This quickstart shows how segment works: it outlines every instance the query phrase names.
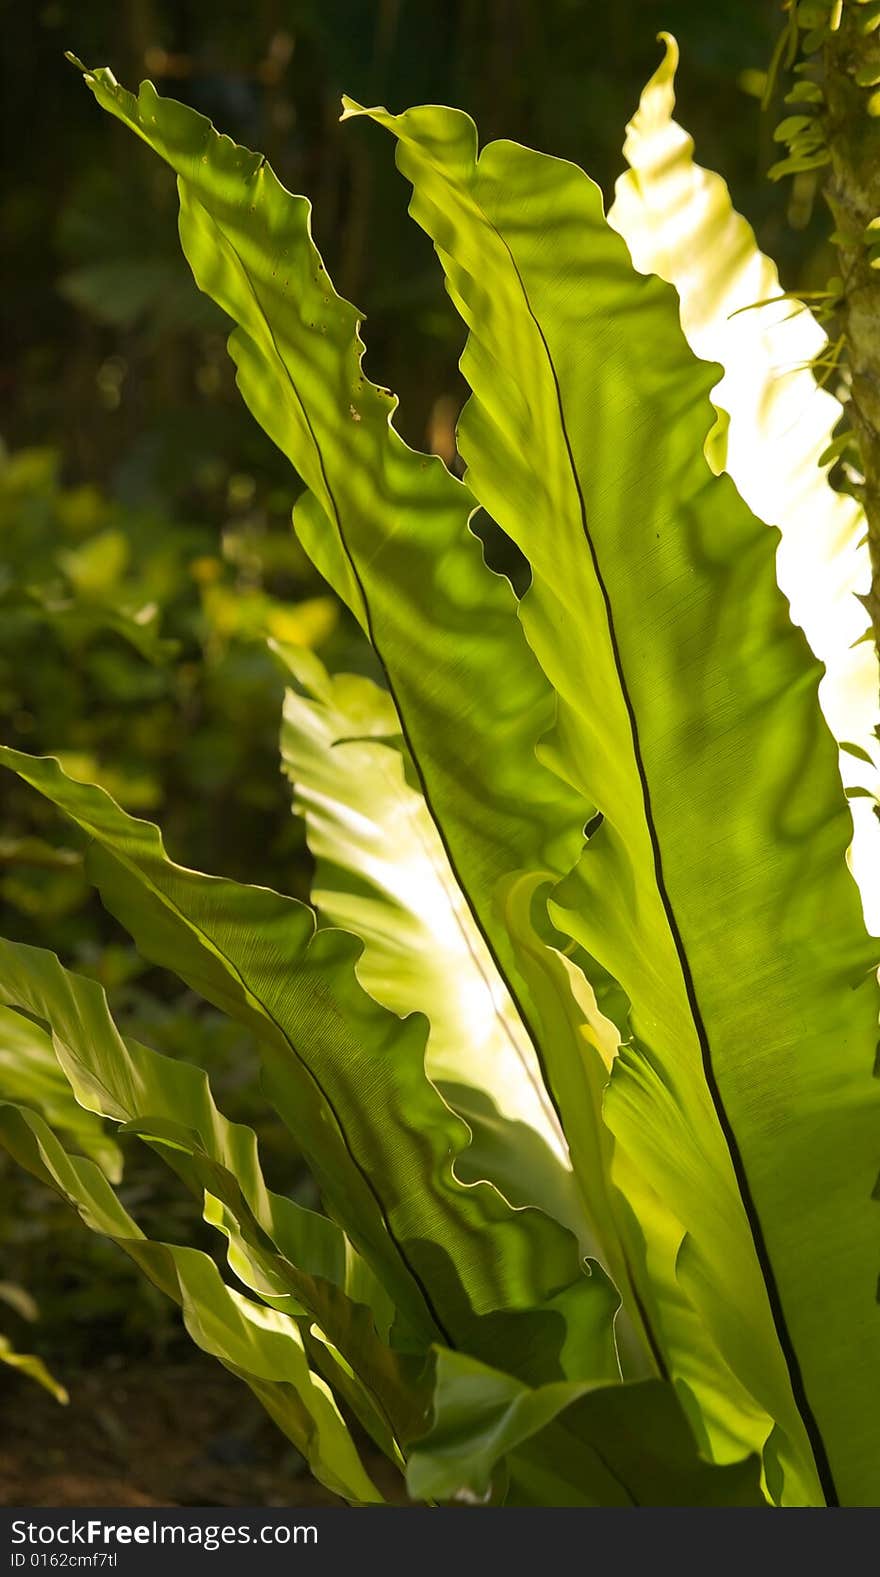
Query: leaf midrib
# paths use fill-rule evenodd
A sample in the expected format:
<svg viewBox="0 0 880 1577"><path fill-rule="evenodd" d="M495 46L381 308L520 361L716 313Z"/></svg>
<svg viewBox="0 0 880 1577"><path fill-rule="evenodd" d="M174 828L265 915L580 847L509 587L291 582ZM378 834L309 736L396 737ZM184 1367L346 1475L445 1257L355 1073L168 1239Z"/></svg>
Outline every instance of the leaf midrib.
<svg viewBox="0 0 880 1577"><path fill-rule="evenodd" d="M107 850L100 837L96 837L110 859L115 859L143 883L158 901L184 923L221 962L247 997L252 1000L289 1049L298 1065L311 1081L332 1117L344 1149L375 1202L381 1219L403 1265L414 1281L425 1301L428 1312L449 1345L453 1345L446 1332L417 1273L411 1265L390 1224L383 1202L369 1175L353 1152L336 1106L313 1069L302 1057L293 1041L270 1008L243 978L238 968L217 943L198 925L183 913L141 869L124 858ZM314 929L306 948L306 956L317 933Z"/></svg>
<svg viewBox="0 0 880 1577"><path fill-rule="evenodd" d="M646 828L652 851L656 886L681 973L684 993L700 1049L704 1077L728 1153L764 1282L773 1323L788 1372L794 1399L814 1455L816 1470L828 1505L840 1504L821 1430L808 1398L798 1355L787 1325L775 1273L733 1125L725 1107L713 1065L711 1043L698 998L687 950L663 873L662 853L653 810L649 781L642 754L637 717L624 670L611 601L588 522L586 506L567 425L561 387L552 353L509 242L472 192L480 213L507 253L528 314L539 337L553 382L562 434L581 518L581 525L604 606L613 661L629 723L634 762L641 789Z"/></svg>
<svg viewBox="0 0 880 1577"><path fill-rule="evenodd" d="M222 234L227 245L234 255L271 341L273 349L298 406L310 436L321 475L332 510L340 543L350 568L362 603L366 632L383 673L400 722L403 739L412 761L424 800L441 842L453 875L463 894L492 961L507 989L514 1007L533 1046L547 1093L564 1133L564 1125L547 1073L540 1041L518 992L502 964L493 941L485 927L450 847L441 819L437 815L412 738L398 692L376 636L369 600L357 563L347 541L335 495L328 478L321 449L309 413L280 349L273 329L244 261L227 233L196 195L195 200ZM427 1292L423 1289L429 1309L434 1312ZM246 333L239 324L234 333Z"/></svg>

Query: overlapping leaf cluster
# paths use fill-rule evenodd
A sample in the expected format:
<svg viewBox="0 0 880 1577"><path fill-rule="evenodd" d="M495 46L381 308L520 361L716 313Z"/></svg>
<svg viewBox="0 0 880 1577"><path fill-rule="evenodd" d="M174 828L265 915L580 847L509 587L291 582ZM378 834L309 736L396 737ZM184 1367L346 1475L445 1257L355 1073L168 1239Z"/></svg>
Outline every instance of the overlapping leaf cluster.
<svg viewBox="0 0 880 1577"><path fill-rule="evenodd" d="M256 1034L267 1096L308 1159L327 1214L309 1213L265 1187L252 1132L223 1119L201 1070L122 1038L99 989L38 950L2 944L0 996L16 1014L48 1027L56 1060L79 1105L157 1149L225 1240L230 1278L193 1248L149 1242L114 1194L112 1171L17 1089L0 1109L2 1142L179 1303L192 1338L243 1378L329 1487L360 1504L381 1499L361 1446L366 1437L403 1473L412 1496L571 1505L868 1503L876 1494L878 1423L866 1403L880 1371L874 1188L879 1160L872 946L844 858L851 831L835 745L817 705L818 669L776 583L776 536L704 455L718 373L690 350L671 285L637 272L591 181L575 167L502 141L478 151L474 124L458 110L364 111L387 128L469 335L461 366L472 392L459 428L465 483L395 433L393 397L364 377L358 312L336 294L310 236L308 202L285 191L266 164L145 83L135 100L104 69L85 76L99 103L157 150L179 175L181 242L198 283L237 324L229 343L243 398L307 484L293 521L304 547L371 641L385 684L326 672L310 653L280 648L290 675L281 753L317 864L312 909L274 890L202 875L170 861L158 832L52 762L4 749L1 760L74 820L90 839L90 878L142 953ZM527 559L532 582L521 600L486 565L469 517L481 504Z"/></svg>

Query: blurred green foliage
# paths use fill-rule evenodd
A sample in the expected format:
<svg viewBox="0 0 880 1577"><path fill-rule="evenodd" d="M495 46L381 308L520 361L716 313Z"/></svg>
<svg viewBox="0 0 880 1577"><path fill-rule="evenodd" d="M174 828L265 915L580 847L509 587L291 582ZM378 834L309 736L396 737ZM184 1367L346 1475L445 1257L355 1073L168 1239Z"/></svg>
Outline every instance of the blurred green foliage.
<svg viewBox="0 0 880 1577"><path fill-rule="evenodd" d="M0 722L4 738L37 753L58 753L74 774L94 775L127 809L157 814L173 847L186 848L191 858L239 875L253 862L270 862L295 884L303 839L291 817L276 766L281 681L266 645L266 637L332 648L347 641L337 605L321 588L289 529L292 489L259 493L254 477L234 472L225 477L221 528L179 519L153 505L130 506L90 485L61 486L59 454L53 450L22 450L0 460ZM13 794L6 805L0 856L0 895L20 913L26 940L54 937L75 953L81 948L89 891L75 850L53 844L52 825L31 795ZM227 828L218 850L217 828Z"/></svg>
<svg viewBox="0 0 880 1577"><path fill-rule="evenodd" d="M277 764L281 682L264 636L316 646L331 669L362 669L371 659L302 556L288 524L299 483L239 402L225 348L225 319L194 287L177 243L173 184L164 169L100 116L63 49L110 66L129 85L148 74L162 91L191 102L237 139L265 150L285 184L313 198L315 235L339 287L369 312L367 372L402 395L398 426L410 441L453 459L461 337L425 236L406 217L407 190L376 127L338 125L340 92L394 107L439 99L471 110L486 138L504 135L579 161L611 192L626 122L658 57L657 30L672 29L681 42L680 108L704 162L722 170L790 287L820 284L829 270L820 228L790 229L779 193L766 182L774 117L759 113L764 74L781 20L774 0L433 0L41 0L4 7L2 123L6 156L0 218L5 239L0 295L7 306L0 369L0 737L31 753L51 752L163 826L169 851L202 868L307 894L307 851ZM56 949L69 965L100 978L125 1029L162 1050L205 1063L228 1116L257 1124L254 1061L248 1038L144 966L90 893L78 844L43 802L6 777L0 809L0 893L7 935ZM63 1372L64 1361L108 1351L159 1350L175 1339L176 1319L109 1244L69 1231L67 1209L4 1167L0 1231L5 1242L3 1326ZM179 1200L164 1168L132 1150L121 1197L153 1237L175 1236ZM309 1184L279 1134L260 1131L270 1185L308 1192ZM31 1332L32 1298L43 1318Z"/></svg>

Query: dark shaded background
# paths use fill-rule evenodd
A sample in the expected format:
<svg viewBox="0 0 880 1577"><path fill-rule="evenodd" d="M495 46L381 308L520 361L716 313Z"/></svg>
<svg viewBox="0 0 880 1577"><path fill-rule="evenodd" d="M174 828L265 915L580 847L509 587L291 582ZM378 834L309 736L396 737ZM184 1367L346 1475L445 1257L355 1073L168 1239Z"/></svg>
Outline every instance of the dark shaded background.
<svg viewBox="0 0 880 1577"><path fill-rule="evenodd" d="M657 30L673 30L682 46L678 115L695 137L700 160L721 170L790 287L821 285L828 271L821 216L799 231L787 224L785 193L766 182L775 118L760 111L761 83L781 21L777 0L278 0L7 0L3 7L2 340L0 370L0 737L26 751L51 751L163 825L171 853L190 864L306 895L309 863L276 763L281 681L264 646L267 632L314 644L332 667L368 665L369 657L297 548L288 525L298 482L238 401L225 351L224 316L196 292L178 248L174 181L151 153L99 110L63 51L111 68L129 87L148 74L161 91L191 103L237 140L265 151L286 185L313 198L315 234L337 288L367 310L368 373L400 393L403 435L453 460L453 424L464 393L456 367L462 339L426 238L406 217L407 187L394 170L392 142L368 123L337 124L341 92L397 109L434 99L469 109L485 138L508 136L580 162L611 194L626 122L660 57ZM290 1493L296 1462L265 1445L265 1427L230 1380L206 1381L170 1310L111 1247L72 1227L67 1211L9 1167L1 1169L0 1327L26 1350L39 1352L74 1392L73 1423L53 1442L57 1405L17 1375L2 1380L11 1400L0 1445L0 1497L91 1499L138 1492L172 1498L260 1500ZM143 963L89 893L78 840L29 790L0 782L0 896L5 934L56 949L65 962L103 981L122 1024L161 1049L205 1063L228 1115L258 1127L270 1183L314 1202L309 1180L259 1099L249 1039ZM217 1247L153 1157L131 1146L122 1198L149 1233ZM204 1401L180 1485L144 1474L182 1434L178 1400L190 1384ZM267 1450L282 1479L263 1473Z"/></svg>
<svg viewBox="0 0 880 1577"><path fill-rule="evenodd" d="M193 104L238 140L266 152L285 184L313 198L316 234L338 288L368 310L370 362L401 393L406 436L421 442L437 395L459 391L455 369L459 333L447 308L427 240L405 219L406 187L393 169L392 145L371 125L338 126L340 93L399 109L418 102L450 102L474 113L484 139L505 135L580 162L608 192L620 167L624 125L660 55L654 36L661 27L677 33L683 50L678 103L704 162L723 170L765 248L797 274L804 268L804 240L787 230L781 194L765 182L773 120L761 115L750 74L765 69L780 20L775 0L375 0L51 0L6 5L4 19L4 302L13 305L2 351L2 424L10 445L62 439L68 474L117 486L129 497L192 500L202 462L219 452L272 471L268 449L250 437L231 398L213 313L195 294L176 246L172 182L150 154L102 117L61 52L71 47L88 64L108 64L128 86L149 75L161 90Z"/></svg>

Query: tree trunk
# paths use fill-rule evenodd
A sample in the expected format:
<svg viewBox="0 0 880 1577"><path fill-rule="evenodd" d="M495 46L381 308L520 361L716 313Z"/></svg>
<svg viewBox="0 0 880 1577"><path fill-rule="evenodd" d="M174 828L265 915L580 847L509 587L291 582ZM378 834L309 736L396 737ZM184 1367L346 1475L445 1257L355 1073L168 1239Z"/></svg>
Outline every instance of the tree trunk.
<svg viewBox="0 0 880 1577"><path fill-rule="evenodd" d="M840 313L851 377L851 402L848 408L860 454L873 581L865 601L880 651L880 265L880 224L880 29L865 31L869 6L851 2L844 5L838 29L828 33L824 48L825 131L831 158L824 194L834 218L843 289ZM877 233L867 230L876 219Z"/></svg>

